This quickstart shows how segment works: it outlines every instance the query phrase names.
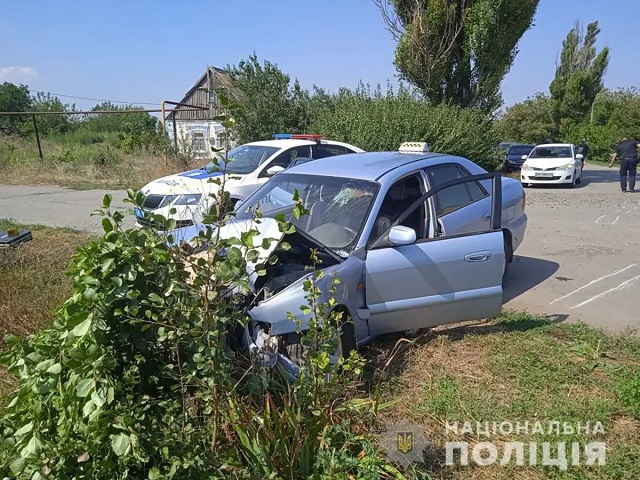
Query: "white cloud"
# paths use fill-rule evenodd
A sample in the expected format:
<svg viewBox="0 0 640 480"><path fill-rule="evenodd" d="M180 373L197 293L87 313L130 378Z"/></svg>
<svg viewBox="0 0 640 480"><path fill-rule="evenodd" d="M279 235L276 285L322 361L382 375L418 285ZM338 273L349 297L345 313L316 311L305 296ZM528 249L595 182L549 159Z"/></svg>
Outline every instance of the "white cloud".
<svg viewBox="0 0 640 480"><path fill-rule="evenodd" d="M23 83L27 83L37 77L37 72L34 68L30 67L20 66L11 66L7 67L0 67L0 82Z"/></svg>

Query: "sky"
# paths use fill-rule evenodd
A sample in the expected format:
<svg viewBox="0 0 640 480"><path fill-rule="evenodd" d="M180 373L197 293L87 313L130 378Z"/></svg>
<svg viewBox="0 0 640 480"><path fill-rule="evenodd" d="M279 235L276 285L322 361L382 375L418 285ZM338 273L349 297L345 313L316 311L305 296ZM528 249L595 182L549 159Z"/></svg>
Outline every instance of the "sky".
<svg viewBox="0 0 640 480"><path fill-rule="evenodd" d="M355 88L360 80L371 85L397 83L397 73L393 64L395 44L372 0L122 0L83 1L79 0L16 0L4 2L0 15L0 82L25 83L33 90L66 95L128 102L158 104L163 100L179 101L209 65L223 67L236 64L255 52L260 60L270 60L308 89L317 84L332 92L341 87ZM562 41L579 17L585 24L598 19L602 32L598 39L598 48L610 46L611 59L605 82L606 88L640 86L640 30L625 26L638 24L634 19L640 12L638 0L541 0L533 27L522 36L516 60L501 86L506 107L548 89ZM78 108L91 108L97 101L60 97L67 103L75 103Z"/></svg>

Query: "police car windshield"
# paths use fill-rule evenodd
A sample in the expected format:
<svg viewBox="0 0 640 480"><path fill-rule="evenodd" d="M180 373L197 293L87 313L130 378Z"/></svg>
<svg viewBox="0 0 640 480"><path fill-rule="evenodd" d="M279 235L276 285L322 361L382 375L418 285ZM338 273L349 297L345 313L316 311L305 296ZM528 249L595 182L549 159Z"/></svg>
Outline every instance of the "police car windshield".
<svg viewBox="0 0 640 480"><path fill-rule="evenodd" d="M224 160L219 160L217 168L212 161L205 168L208 170L219 169L230 173L243 174L247 174L253 172L260 165L280 149L275 147L271 147L254 145L242 145L230 151L227 156L227 161L226 166ZM222 159L226 158L221 153Z"/></svg>
<svg viewBox="0 0 640 480"><path fill-rule="evenodd" d="M571 148L566 146L541 146L534 149L529 156L529 158L571 158Z"/></svg>

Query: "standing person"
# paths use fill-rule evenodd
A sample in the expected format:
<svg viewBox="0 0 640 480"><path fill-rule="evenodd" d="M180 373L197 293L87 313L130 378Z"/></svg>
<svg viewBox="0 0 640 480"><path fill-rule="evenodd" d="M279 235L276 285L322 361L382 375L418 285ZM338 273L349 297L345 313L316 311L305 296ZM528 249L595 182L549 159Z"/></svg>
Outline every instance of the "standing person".
<svg viewBox="0 0 640 480"><path fill-rule="evenodd" d="M582 139L577 149L578 153L582 155L583 156L582 161L582 162L583 167L586 163L589 151L589 146L587 143L585 138L582 138Z"/></svg>
<svg viewBox="0 0 640 480"><path fill-rule="evenodd" d="M625 137L617 146L615 151L611 157L609 168L611 168L618 157L620 158L620 185L622 192L627 192L627 177L628 175L629 192L635 192L635 187L638 159L638 149L640 149L640 143L636 140Z"/></svg>

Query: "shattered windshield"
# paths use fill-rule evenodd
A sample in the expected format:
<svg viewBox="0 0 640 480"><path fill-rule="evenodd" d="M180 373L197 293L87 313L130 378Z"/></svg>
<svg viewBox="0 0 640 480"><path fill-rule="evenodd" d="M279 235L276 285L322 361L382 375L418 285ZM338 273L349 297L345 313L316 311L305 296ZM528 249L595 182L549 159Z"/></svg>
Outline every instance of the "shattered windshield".
<svg viewBox="0 0 640 480"><path fill-rule="evenodd" d="M242 145L230 151L227 156L227 165L220 159L218 168L230 173L243 174L247 174L253 172L260 165L274 154L279 151L280 148L254 145ZM209 171L214 169L215 165L212 161L205 168Z"/></svg>
<svg viewBox="0 0 640 480"><path fill-rule="evenodd" d="M344 257L352 250L365 223L370 209L378 190L378 184L374 182L348 178L281 173L274 177L239 206L236 219L251 219L253 211L258 210L263 217L273 217L281 213L298 228L323 245ZM297 190L300 200L309 213L297 219L291 215L295 204L294 195Z"/></svg>

